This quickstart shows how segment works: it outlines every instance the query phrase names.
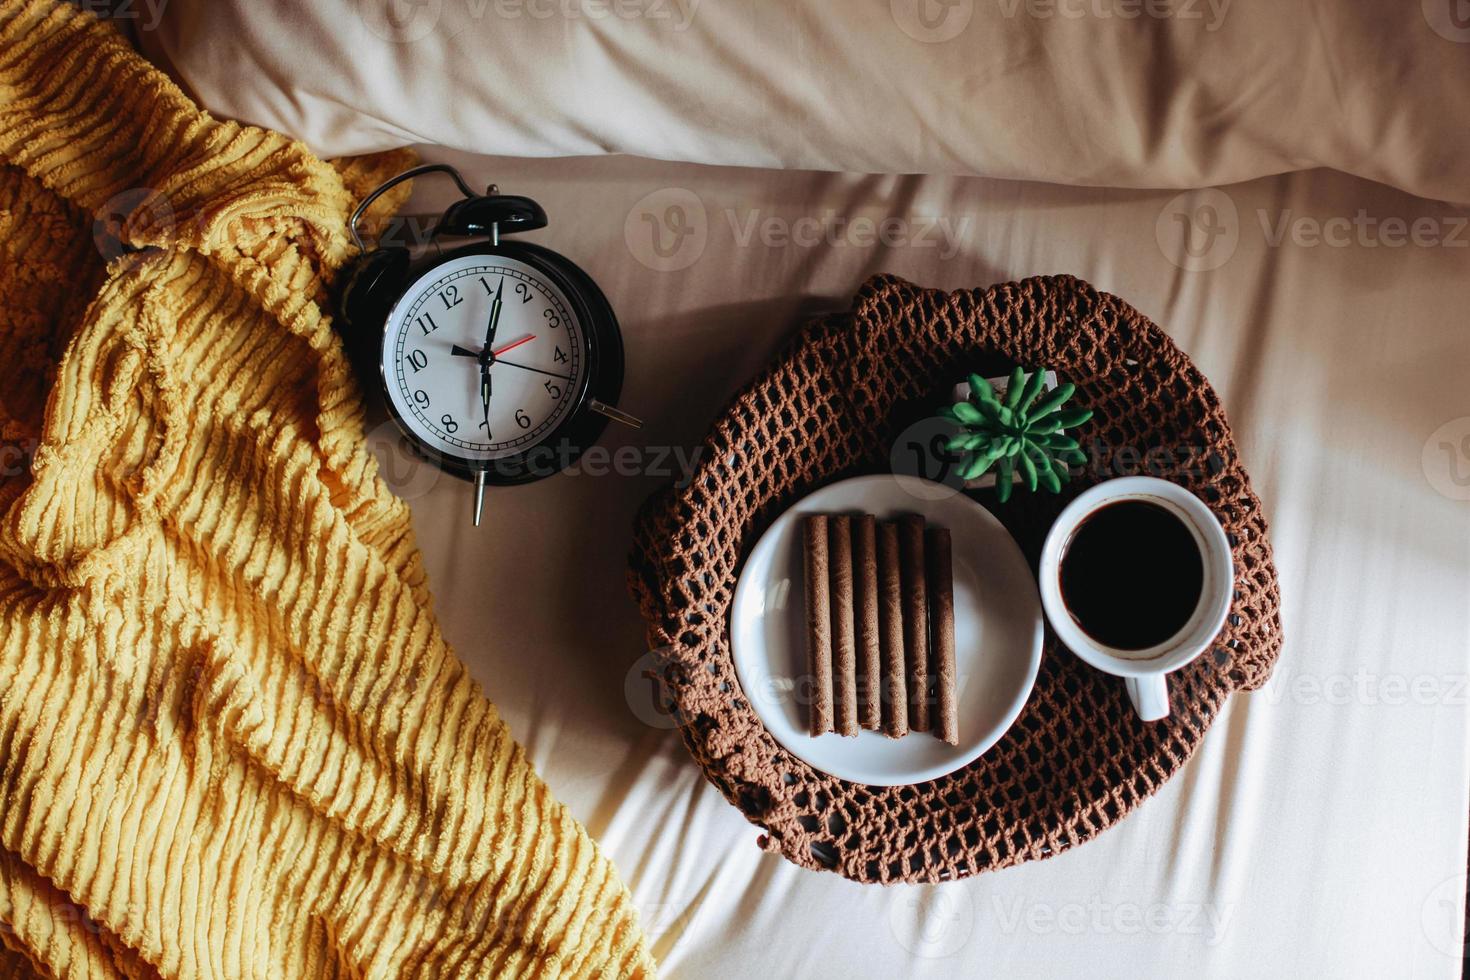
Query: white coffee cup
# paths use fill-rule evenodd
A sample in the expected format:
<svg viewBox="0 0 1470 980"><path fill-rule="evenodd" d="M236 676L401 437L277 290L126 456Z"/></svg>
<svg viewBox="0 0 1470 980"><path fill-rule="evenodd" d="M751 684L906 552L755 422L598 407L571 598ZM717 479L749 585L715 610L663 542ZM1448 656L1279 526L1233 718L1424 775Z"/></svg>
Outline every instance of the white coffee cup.
<svg viewBox="0 0 1470 980"><path fill-rule="evenodd" d="M1166 675L1194 660L1212 645L1227 618L1234 591L1234 567L1229 539L1216 517L1198 497L1177 484L1151 477L1125 477L1106 481L1088 489L1064 508L1047 535L1039 563L1039 584L1044 611L1057 637L1080 658L1097 669L1124 678L1130 699L1142 721L1156 721L1169 715ZM1199 548L1203 569L1202 592L1193 613L1182 628L1165 641L1141 650L1125 650L1102 644L1081 629L1062 600L1060 566L1077 528L1101 507L1127 500L1142 500L1162 507L1184 522Z"/></svg>

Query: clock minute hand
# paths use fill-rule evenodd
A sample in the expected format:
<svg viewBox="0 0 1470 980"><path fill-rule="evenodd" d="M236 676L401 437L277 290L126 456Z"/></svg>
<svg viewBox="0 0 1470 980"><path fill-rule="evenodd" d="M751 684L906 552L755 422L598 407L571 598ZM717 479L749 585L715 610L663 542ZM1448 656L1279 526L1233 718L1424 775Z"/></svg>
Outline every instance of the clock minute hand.
<svg viewBox="0 0 1470 980"><path fill-rule="evenodd" d="M570 376L541 368L505 360L497 357L496 363L509 367L525 370L549 376L555 378L567 381L571 380Z"/></svg>
<svg viewBox="0 0 1470 980"><path fill-rule="evenodd" d="M487 440L492 438L489 423L489 410L491 395L491 379L488 357L464 349L454 344L451 353L458 356L469 356L478 359L481 379L480 392ZM492 304L484 347L484 352L489 352L495 336L502 307L503 275ZM473 523L477 528L480 524L483 500L487 479L487 472L483 468L475 471L475 483Z"/></svg>

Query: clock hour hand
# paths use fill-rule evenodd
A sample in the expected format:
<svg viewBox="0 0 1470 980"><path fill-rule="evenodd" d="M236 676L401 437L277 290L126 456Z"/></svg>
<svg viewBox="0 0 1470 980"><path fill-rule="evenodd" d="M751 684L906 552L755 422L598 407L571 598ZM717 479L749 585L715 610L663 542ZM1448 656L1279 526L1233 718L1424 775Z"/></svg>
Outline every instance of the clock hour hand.
<svg viewBox="0 0 1470 980"><path fill-rule="evenodd" d="M460 346L456 344L451 347L451 355L478 359L480 355L479 353Z"/></svg>
<svg viewBox="0 0 1470 980"><path fill-rule="evenodd" d="M492 349L497 330L502 308L502 296L504 280L502 276L495 295L493 299L484 346L486 350Z"/></svg>
<svg viewBox="0 0 1470 980"><path fill-rule="evenodd" d="M492 380L488 365L481 363L480 372L480 393L487 439L491 437L489 421L489 414L492 385Z"/></svg>

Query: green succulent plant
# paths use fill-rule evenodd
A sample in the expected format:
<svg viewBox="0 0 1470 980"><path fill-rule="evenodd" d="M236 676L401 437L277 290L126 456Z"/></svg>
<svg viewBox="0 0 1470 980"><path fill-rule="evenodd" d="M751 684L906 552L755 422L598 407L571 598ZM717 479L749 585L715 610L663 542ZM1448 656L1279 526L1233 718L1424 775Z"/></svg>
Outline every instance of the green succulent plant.
<svg viewBox="0 0 1470 980"><path fill-rule="evenodd" d="M1045 368L1039 368L1029 375L1018 365L1011 374L1003 398L978 373L969 375L970 397L941 410L939 414L959 426L959 431L947 441L949 451L961 453L957 471L963 480L973 480L995 467L997 499L1003 503L1012 495L1013 474L1018 471L1027 490L1034 492L1040 487L1056 494L1070 478L1069 465L1087 460L1077 441L1064 432L1092 418L1091 408L1062 408L1077 390L1070 382L1045 391Z"/></svg>

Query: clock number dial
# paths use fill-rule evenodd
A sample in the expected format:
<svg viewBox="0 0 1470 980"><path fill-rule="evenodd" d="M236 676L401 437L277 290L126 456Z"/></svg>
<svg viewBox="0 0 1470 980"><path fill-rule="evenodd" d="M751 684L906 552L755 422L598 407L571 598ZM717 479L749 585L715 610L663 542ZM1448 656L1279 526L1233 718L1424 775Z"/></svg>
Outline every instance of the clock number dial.
<svg viewBox="0 0 1470 980"><path fill-rule="evenodd" d="M383 371L389 398L402 425L423 445L472 468L500 458L524 453L553 435L572 412L585 385L589 354L586 329L560 285L535 267L509 255L469 253L437 263L411 284L389 314L383 342ZM495 322L494 338L487 341L487 323ZM496 317L497 298L507 300ZM484 394L493 391L486 408Z"/></svg>

